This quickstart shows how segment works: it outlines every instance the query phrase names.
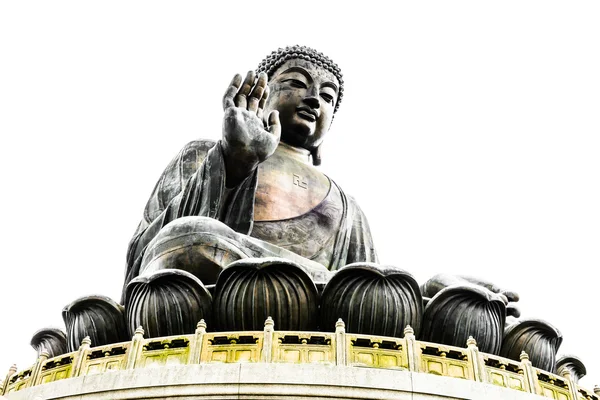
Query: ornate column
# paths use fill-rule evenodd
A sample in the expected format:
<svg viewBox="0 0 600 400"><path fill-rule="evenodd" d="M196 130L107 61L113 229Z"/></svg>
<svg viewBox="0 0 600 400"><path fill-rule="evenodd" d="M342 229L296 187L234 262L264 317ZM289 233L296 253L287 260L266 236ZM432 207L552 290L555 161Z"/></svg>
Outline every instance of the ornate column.
<svg viewBox="0 0 600 400"><path fill-rule="evenodd" d="M126 369L133 369L137 361L142 350L143 341L144 337L144 330L140 325L135 331L134 336L133 334L132 340L128 354L127 361Z"/></svg>
<svg viewBox="0 0 600 400"><path fill-rule="evenodd" d="M520 355L520 359L526 382L528 390L531 393L538 394L542 394L538 383L537 376L534 370L533 371L533 366L529 359L527 352L522 351Z"/></svg>
<svg viewBox="0 0 600 400"><path fill-rule="evenodd" d="M17 372L17 368L16 364L13 364L10 368L3 382L3 384L0 388L0 395L1 395L5 394L11 379L13 375Z"/></svg>
<svg viewBox="0 0 600 400"><path fill-rule="evenodd" d="M194 338L190 346L190 350L188 359L187 364L196 364L200 363L203 339L204 335L206 332L207 325L204 319L202 319L198 322Z"/></svg>
<svg viewBox="0 0 600 400"><path fill-rule="evenodd" d="M407 325L404 330L404 337L406 345L407 356L408 360L409 370L415 372L419 372L421 365L421 360L420 356L421 354L421 350L416 340L413 328L409 325Z"/></svg>
<svg viewBox="0 0 600 400"><path fill-rule="evenodd" d="M467 341L467 350L470 361L473 369L475 381L482 382L488 382L485 366L485 362L483 358L478 349L476 341L471 335Z"/></svg>
<svg viewBox="0 0 600 400"><path fill-rule="evenodd" d="M27 387L31 387L37 385L39 380L39 376L43 366L49 357L49 352L42 348L37 359L36 363L32 369L30 380L28 383Z"/></svg>
<svg viewBox="0 0 600 400"><path fill-rule="evenodd" d="M272 360L273 335L274 331L274 323L273 319L269 316L266 320L264 324L264 330L263 345L262 352L261 361L269 364Z"/></svg>
<svg viewBox="0 0 600 400"><path fill-rule="evenodd" d="M87 358L91 344L90 336L86 336L82 341L80 346L74 358L73 362L73 366L69 377L76 377L80 375L83 366Z"/></svg>
<svg viewBox="0 0 600 400"><path fill-rule="evenodd" d="M345 325L344 321L340 318L335 325L335 330L336 352L336 365L347 365L348 356L347 351L347 343L346 338Z"/></svg>

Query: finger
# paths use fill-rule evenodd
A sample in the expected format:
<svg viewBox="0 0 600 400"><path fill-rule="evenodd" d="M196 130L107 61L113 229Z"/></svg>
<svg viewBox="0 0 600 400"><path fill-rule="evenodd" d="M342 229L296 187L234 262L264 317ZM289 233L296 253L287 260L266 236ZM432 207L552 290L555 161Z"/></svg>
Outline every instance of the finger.
<svg viewBox="0 0 600 400"><path fill-rule="evenodd" d="M237 107L246 108L247 104L247 97L251 90L254 83L255 77L255 71L249 71L246 76L242 85L234 98L234 102Z"/></svg>
<svg viewBox="0 0 600 400"><path fill-rule="evenodd" d="M509 302L507 297L506 296L502 294L498 294L498 295L505 305L508 305Z"/></svg>
<svg viewBox="0 0 600 400"><path fill-rule="evenodd" d="M519 318L521 314L520 309L513 303L509 303L507 306L507 315L510 316L517 318Z"/></svg>
<svg viewBox="0 0 600 400"><path fill-rule="evenodd" d="M276 137L277 141L281 140L280 139L281 133L281 127L279 117L279 113L276 109L270 113L268 120L269 126L268 131Z"/></svg>
<svg viewBox="0 0 600 400"><path fill-rule="evenodd" d="M223 97L223 106L224 110L230 107L234 107L234 97L238 91L242 82L242 78L240 74L236 74L232 80Z"/></svg>
<svg viewBox="0 0 600 400"><path fill-rule="evenodd" d="M502 291L501 293L505 295L510 302L518 302L520 298L519 294L515 292L511 291Z"/></svg>
<svg viewBox="0 0 600 400"><path fill-rule="evenodd" d="M267 85L264 90L263 95L259 103L257 112L257 116L262 120L264 112L264 107L269 96L270 90L268 85Z"/></svg>
<svg viewBox="0 0 600 400"><path fill-rule="evenodd" d="M263 94L267 85L267 77L266 73L262 72L258 75L258 79L248 98L248 105L247 107L248 111L255 112L259 109L259 103L263 96Z"/></svg>

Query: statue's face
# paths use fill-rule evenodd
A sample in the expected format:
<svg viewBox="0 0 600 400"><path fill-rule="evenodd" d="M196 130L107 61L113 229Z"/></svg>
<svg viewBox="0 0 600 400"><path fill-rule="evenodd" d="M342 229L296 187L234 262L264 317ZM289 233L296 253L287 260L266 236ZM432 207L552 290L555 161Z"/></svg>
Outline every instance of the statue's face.
<svg viewBox="0 0 600 400"><path fill-rule="evenodd" d="M294 59L285 62L273 75L269 83L270 95L264 108L266 117L273 110L278 110L282 127L281 140L290 145L310 150L318 146L322 141L330 126L338 97L339 83L335 75L323 68L319 67L308 61L300 59Z"/></svg>

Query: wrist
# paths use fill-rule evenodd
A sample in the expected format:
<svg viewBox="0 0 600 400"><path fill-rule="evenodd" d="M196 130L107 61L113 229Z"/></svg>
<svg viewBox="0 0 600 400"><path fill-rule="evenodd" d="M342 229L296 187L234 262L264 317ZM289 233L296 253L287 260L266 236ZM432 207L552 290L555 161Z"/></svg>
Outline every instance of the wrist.
<svg viewBox="0 0 600 400"><path fill-rule="evenodd" d="M241 159L234 157L230 157L228 160L226 156L225 161L225 182L226 188L232 188L237 186L240 184L255 171L258 166L258 162L251 162L247 160Z"/></svg>

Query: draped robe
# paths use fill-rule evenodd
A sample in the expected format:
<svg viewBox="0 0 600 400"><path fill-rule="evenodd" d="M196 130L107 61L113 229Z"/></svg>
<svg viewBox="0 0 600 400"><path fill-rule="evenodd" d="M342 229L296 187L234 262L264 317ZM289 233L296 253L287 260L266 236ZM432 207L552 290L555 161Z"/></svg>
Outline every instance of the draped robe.
<svg viewBox="0 0 600 400"><path fill-rule="evenodd" d="M128 246L125 285L142 272L150 257L146 253L161 230L171 222L180 219L177 224L198 223L198 221L186 217L205 217L200 222L206 227L207 217L211 219L208 230L213 230L212 234L222 235L232 247L232 251L244 257L266 257L273 256L291 259L308 269L316 280L327 281L327 271L334 271L347 264L360 261L377 262L377 258L366 218L352 197L348 196L331 180L331 189L337 194L326 200L335 202L334 206L339 212L329 218L318 215L322 222L311 229L332 229L333 239L326 242L318 262L302 256L302 242L287 250L277 235L267 234L279 225L290 221L269 221L270 229L257 229L253 238L254 212L254 203L258 179L257 169L234 189L228 189L225 185L225 164L220 142L200 140L188 143L170 163L159 179L146 205L142 219ZM280 230L286 232L286 226L281 225ZM315 212L316 208L306 214Z"/></svg>

